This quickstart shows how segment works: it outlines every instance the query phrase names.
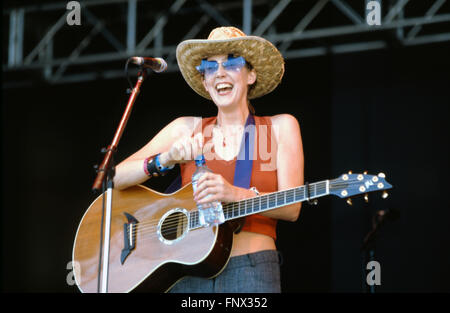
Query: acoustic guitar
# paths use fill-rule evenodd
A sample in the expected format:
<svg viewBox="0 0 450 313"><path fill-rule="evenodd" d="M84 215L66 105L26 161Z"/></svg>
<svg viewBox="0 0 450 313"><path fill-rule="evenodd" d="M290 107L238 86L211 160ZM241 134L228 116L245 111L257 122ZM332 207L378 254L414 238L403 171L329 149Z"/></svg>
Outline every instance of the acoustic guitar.
<svg viewBox="0 0 450 313"><path fill-rule="evenodd" d="M217 276L225 267L229 259L233 242L233 234L239 227L244 217L274 209L290 204L308 201L331 194L344 198L392 188L385 180L384 174L375 175L359 174L344 174L335 179L322 181L258 196L232 203L222 203L226 222L218 226L202 227L201 228L191 183L171 194L165 194L157 192L141 185L134 186L122 191L113 190L113 204L111 214L111 228L108 282L108 292L115 293L135 291L158 292L166 292L178 281L187 276L195 276L209 278ZM76 283L81 292L98 292L99 264L103 195L100 195L89 207L82 218L76 234L73 250L74 275Z"/></svg>

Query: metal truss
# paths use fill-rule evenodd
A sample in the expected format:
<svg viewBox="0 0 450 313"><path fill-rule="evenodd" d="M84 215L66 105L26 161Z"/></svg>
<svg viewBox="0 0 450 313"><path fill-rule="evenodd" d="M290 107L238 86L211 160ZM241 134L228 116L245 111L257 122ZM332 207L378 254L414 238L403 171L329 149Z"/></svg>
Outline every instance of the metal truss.
<svg viewBox="0 0 450 313"><path fill-rule="evenodd" d="M175 55L176 45L184 39L205 38L211 29L220 25L234 25L240 27L248 34L265 37L278 47L286 59L291 59L387 48L393 46L408 46L450 41L450 11L446 0L403 0L381 1L381 25L368 25L365 18L367 0L239 0L229 1L185 0L163 1L121 0L81 0L81 26L68 26L66 2L51 3L41 0L39 5L5 8L2 15L9 24L9 28L3 29L8 44L3 46L3 88L19 87L39 80L52 84L124 77L123 62L132 55L163 57L168 63L168 72L178 71ZM33 80L20 78L31 72L35 73Z"/></svg>

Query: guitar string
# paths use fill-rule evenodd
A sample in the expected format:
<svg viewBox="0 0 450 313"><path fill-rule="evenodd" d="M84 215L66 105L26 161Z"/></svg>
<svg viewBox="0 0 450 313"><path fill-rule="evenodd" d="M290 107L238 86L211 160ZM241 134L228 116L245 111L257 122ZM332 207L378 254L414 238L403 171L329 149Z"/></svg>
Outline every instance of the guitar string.
<svg viewBox="0 0 450 313"><path fill-rule="evenodd" d="M265 197L266 195L269 199L269 201L275 200L277 197L277 193L279 196L283 192L285 192L287 196L291 196L292 194L293 193L298 192L297 188L299 189L303 187L303 186L299 187L295 187L291 189L287 189L278 193L279 192L275 192L270 194L263 195L260 197ZM237 208L245 202L249 203L254 201L252 200L257 198L255 197L256 198L251 198L245 199L235 202L226 203L222 206L224 206L224 211L227 210L233 210ZM152 224L154 225L159 223L160 219L155 220L157 219L147 222L139 222L140 226L148 224ZM318 193L319 189L322 193L324 189L323 187L318 187L318 190L314 193ZM197 211L190 211L191 213Z"/></svg>
<svg viewBox="0 0 450 313"><path fill-rule="evenodd" d="M173 234L174 231L177 232L179 228L180 221L180 217L173 217L172 220L166 223L163 223L164 227L161 227L165 230L163 231L164 235L168 235ZM134 225L134 229L132 234L135 235L137 232L141 234L153 233L155 228L157 228L157 226L153 225L142 227L138 224L136 228ZM232 206L226 206L224 209L224 215L228 216L232 215L227 213L233 212L233 210L237 207L234 205ZM290 197L293 196L293 191L291 191L292 195L286 195L286 197ZM277 204L276 203L275 199L272 200L273 204Z"/></svg>
<svg viewBox="0 0 450 313"><path fill-rule="evenodd" d="M178 217L173 217L171 222L167 222L163 224L165 226L161 227L164 236L169 236L172 234L180 231L180 227L184 228L185 230L188 226L188 220L184 219L181 219ZM149 233L151 234L155 233L155 226L140 227L138 226L139 227L134 227L133 234L139 233L143 235L145 235ZM230 210L229 207L227 211L227 208L224 213L228 217L232 214L228 214ZM184 221L185 226L180 226L181 220L185 220ZM189 221L189 229L192 226L191 221ZM250 214L254 214L251 211ZM249 214L248 212L245 214ZM197 223L196 225L193 226L197 226ZM233 217L235 216L230 216Z"/></svg>
<svg viewBox="0 0 450 313"><path fill-rule="evenodd" d="M228 215L226 213L234 211L239 210L241 211L246 209L244 208L240 208L239 202L241 202L241 207L244 202L253 206L255 198L250 198L242 200L237 202L225 203L223 206L224 215ZM268 194L266 195L262 195L261 197L267 196L267 200L270 206L277 203L277 194ZM153 226L160 223L161 219L157 220L153 220L146 222L139 222L138 224L142 230L142 225L149 226ZM286 190L286 198L295 196L295 190ZM315 193L324 192L325 188L319 187ZM170 216L164 220L170 222L171 218ZM180 218L174 217L171 219L177 220ZM190 211L190 213L197 212L199 211ZM173 215L177 212L175 212L171 215ZM167 222L164 224L167 225Z"/></svg>
<svg viewBox="0 0 450 313"><path fill-rule="evenodd" d="M247 212L244 214L249 214L247 209L239 207L239 202L247 202L246 205L248 204L252 207L256 198L248 198L250 199L245 199L238 202L224 204L224 215L228 216L233 215L228 213L232 213L237 210ZM162 220L155 220L157 219L146 222L138 223L138 227L134 226L135 230L132 232L141 231L148 229L152 229ZM180 217L178 216L169 217L165 219L164 228L167 230L169 226L178 225L180 221ZM267 202L269 202L269 207L277 203L277 192L272 194L268 194ZM285 195L286 199L295 197L295 192L297 191L297 187L290 190L285 190ZM316 194L326 191L326 188L322 187L317 187L315 191ZM199 211L191 211L191 213L197 212ZM344 185L348 186L347 181ZM337 188L334 185L333 188ZM295 204L295 201L291 202ZM250 212L251 214L254 212Z"/></svg>
<svg viewBox="0 0 450 313"><path fill-rule="evenodd" d="M180 221L185 217L185 215L179 216L168 217L162 224L162 228L164 229L164 234L166 234L169 230L174 229L178 229ZM136 226L138 227L134 226L133 235L137 232L143 233L147 230L153 231L157 226L155 225L160 223L160 221L157 223L148 223L143 227L139 224ZM234 205L229 205L225 204L223 210L225 216L232 216L232 214L238 206ZM197 216L192 216L196 219L198 219L198 212ZM273 201L269 200L275 204L275 196ZM192 224L189 219L189 224L193 225ZM290 196L287 195L287 197L292 197ZM171 228L173 226L176 228ZM199 211L192 211L197 212ZM240 209L243 210L245 209Z"/></svg>
<svg viewBox="0 0 450 313"><path fill-rule="evenodd" d="M176 234L181 232L181 236L185 234L185 232L191 229L188 229L188 222L183 225L179 225L179 222L174 222L176 223L175 227L168 228L164 228L164 231L161 231L162 234L159 234L154 231L154 227L147 228L145 231L139 231L139 229L137 229L137 234L134 230L132 235L136 235L139 234L141 236L135 241L139 240L141 242L151 240L160 236L164 237L164 239L171 241L173 241L181 237ZM167 239L169 236L169 238L173 236L177 237L173 239ZM327 189L325 188L320 188L324 191ZM318 188L319 191L321 189L319 188Z"/></svg>
<svg viewBox="0 0 450 313"><path fill-rule="evenodd" d="M133 233L140 235L141 238L138 240L145 240L146 238L151 239L156 237L161 236L168 240L174 240L180 237L176 233L183 234L189 230L194 230L199 228L200 227L191 228L188 224L186 220L185 219L184 223L180 223L180 221L176 222L176 226L174 227L165 227L161 230L159 235L156 231L156 227L151 227L144 230L139 230L138 228L137 234L134 230Z"/></svg>
<svg viewBox="0 0 450 313"><path fill-rule="evenodd" d="M184 215L180 218L179 216L175 217L168 217L162 225L163 233L165 235L170 235L179 231L180 227L181 218L186 221L183 223L188 227L188 222L191 224L187 218L183 219ZM160 219L157 223L148 222L142 224L148 224L142 228L141 224L134 226L133 235L137 233L144 235L148 233L153 233L155 228L156 224L159 224ZM248 213L246 209L242 208L239 209L239 205L235 203L229 203L234 205L224 205L224 215L230 216L230 211L234 212L237 207L239 211L245 210L247 215ZM277 204L276 193L272 194L268 194L269 198L276 198L274 199L267 199L270 204ZM287 190L285 197L294 197L297 187L292 190ZM318 187L315 193L320 193L326 191L326 188ZM253 198L242 200L243 201L247 201L254 205ZM349 181L343 184L347 186ZM295 204L295 201L291 202ZM254 214L251 211L250 214Z"/></svg>

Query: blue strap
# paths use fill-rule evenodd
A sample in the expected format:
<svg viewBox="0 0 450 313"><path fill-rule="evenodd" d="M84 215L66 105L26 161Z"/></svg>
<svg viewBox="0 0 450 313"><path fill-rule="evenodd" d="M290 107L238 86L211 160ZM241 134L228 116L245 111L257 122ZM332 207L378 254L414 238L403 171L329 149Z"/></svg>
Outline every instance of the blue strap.
<svg viewBox="0 0 450 313"><path fill-rule="evenodd" d="M253 115L249 113L245 126L243 136L243 140L241 140L241 145L239 153L237 157L235 168L234 182L233 185L239 187L248 189L250 186L250 182L252 174L253 159L255 131L255 124Z"/></svg>

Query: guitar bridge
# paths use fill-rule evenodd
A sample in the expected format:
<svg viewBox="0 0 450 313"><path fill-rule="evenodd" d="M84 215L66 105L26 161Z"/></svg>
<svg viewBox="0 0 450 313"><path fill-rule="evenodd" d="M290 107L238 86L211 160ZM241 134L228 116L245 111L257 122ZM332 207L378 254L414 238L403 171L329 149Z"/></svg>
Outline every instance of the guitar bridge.
<svg viewBox="0 0 450 313"><path fill-rule="evenodd" d="M136 235L138 221L135 217L128 213L124 212L124 214L127 219L127 223L124 223L123 228L124 226L124 247L121 252L120 260L122 265L124 264L125 260L131 252L135 247Z"/></svg>

